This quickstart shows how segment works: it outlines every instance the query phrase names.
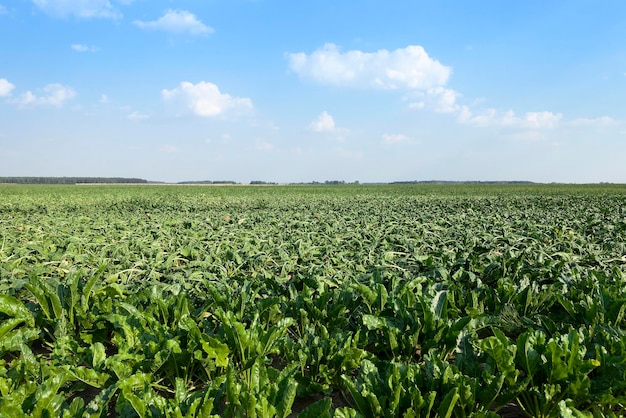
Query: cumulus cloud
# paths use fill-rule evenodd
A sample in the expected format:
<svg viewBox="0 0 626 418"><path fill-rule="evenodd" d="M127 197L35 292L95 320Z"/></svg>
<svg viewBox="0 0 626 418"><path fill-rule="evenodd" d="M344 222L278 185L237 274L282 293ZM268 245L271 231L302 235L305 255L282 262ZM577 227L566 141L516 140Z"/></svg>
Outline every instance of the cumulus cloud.
<svg viewBox="0 0 626 418"><path fill-rule="evenodd" d="M425 110L455 115L459 123L479 127L499 127L513 130L534 131L555 129L564 123L562 114L548 111L530 112L522 114L494 109L485 109L477 110L477 104L466 105L460 100L464 95L446 85L452 73L452 69L429 56L422 46L412 45L391 51L384 49L373 52L354 50L343 52L336 44L329 43L309 54L303 52L286 54L290 69L302 78L311 80L320 84L366 89L395 90L404 91L404 98L410 109ZM331 116L324 113L308 127L312 130L319 132L336 130ZM572 124L603 126L611 121L600 119L582 119ZM386 143L392 143L400 138L388 134L382 141Z"/></svg>
<svg viewBox="0 0 626 418"><path fill-rule="evenodd" d="M437 86L423 91L415 91L411 92L405 96L405 99L410 101L409 106L410 109L429 109L439 113L453 113L459 111L461 107L456 100L462 96L460 93L452 89L441 86Z"/></svg>
<svg viewBox="0 0 626 418"><path fill-rule="evenodd" d="M194 114L205 117L215 117L233 111L244 111L253 109L252 101L248 98L243 98L233 97L228 94L220 92L218 86L212 83L202 81L196 84L184 81L176 88L170 90L162 89L162 96L166 101L170 101L178 99L182 101Z"/></svg>
<svg viewBox="0 0 626 418"><path fill-rule="evenodd" d="M309 129L315 132L333 132L335 129L335 123L333 117L325 111L323 111L316 120L315 120L309 125Z"/></svg>
<svg viewBox="0 0 626 418"><path fill-rule="evenodd" d="M10 95L15 86L6 79L2 78L0 78L0 97L5 97Z"/></svg>
<svg viewBox="0 0 626 418"><path fill-rule="evenodd" d="M407 141L409 140L409 137L403 134L383 134L382 139L383 139L383 143L390 144L394 144Z"/></svg>
<svg viewBox="0 0 626 418"><path fill-rule="evenodd" d="M428 95L435 100L434 109L435 111L441 113L451 113L455 112L459 110L459 106L456 102L461 95L457 92L451 89L446 88L442 87L436 87L428 90Z"/></svg>
<svg viewBox="0 0 626 418"><path fill-rule="evenodd" d="M413 45L391 51L385 49L370 53L357 50L341 52L336 45L330 43L308 55L302 52L287 54L290 68L301 77L311 79L319 83L360 88L383 89L389 90L396 89L418 89L425 90L435 87L445 85L451 73L451 68L443 65L436 60L432 59L421 46Z"/></svg>
<svg viewBox="0 0 626 418"><path fill-rule="evenodd" d="M500 112L492 108L486 110L479 113L474 113L465 105L460 108L458 118L459 122L479 127L488 127L493 126L532 130L538 130L553 129L559 126L562 119L562 114L557 114L548 111L536 112L528 112L521 116L516 115L513 111Z"/></svg>
<svg viewBox="0 0 626 418"><path fill-rule="evenodd" d="M33 2L39 9L48 14L55 17L66 17L70 16L87 19L92 18L110 18L114 19L121 18L122 14L113 6L109 0L33 0Z"/></svg>
<svg viewBox="0 0 626 418"><path fill-rule="evenodd" d="M150 30L158 30L178 34L188 33L194 35L206 35L214 33L214 29L206 25L202 22L193 14L187 11L181 10L173 10L169 9L159 19L152 21L141 21L137 20L132 23L143 29Z"/></svg>
<svg viewBox="0 0 626 418"><path fill-rule="evenodd" d="M42 89L42 95L36 95L29 90L10 102L18 105L20 107L43 106L48 106L61 107L68 101L74 98L76 95L75 91L70 87L56 83L48 85Z"/></svg>
<svg viewBox="0 0 626 418"><path fill-rule="evenodd" d="M83 52L95 52L99 49L97 48L98 47L81 44L72 44L71 47L72 50L82 53Z"/></svg>

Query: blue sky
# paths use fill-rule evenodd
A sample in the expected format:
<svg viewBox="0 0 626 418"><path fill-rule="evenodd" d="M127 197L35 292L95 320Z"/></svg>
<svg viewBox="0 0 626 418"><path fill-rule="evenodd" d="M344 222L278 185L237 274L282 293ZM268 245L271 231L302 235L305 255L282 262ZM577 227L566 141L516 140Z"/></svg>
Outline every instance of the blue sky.
<svg viewBox="0 0 626 418"><path fill-rule="evenodd" d="M136 177L159 181L215 180L295 182L335 180L368 182L410 180L525 180L541 182L626 182L626 3L622 0L589 0L504 2L499 0L455 1L364 0L360 1L214 0L0 0L0 176L109 176Z"/></svg>

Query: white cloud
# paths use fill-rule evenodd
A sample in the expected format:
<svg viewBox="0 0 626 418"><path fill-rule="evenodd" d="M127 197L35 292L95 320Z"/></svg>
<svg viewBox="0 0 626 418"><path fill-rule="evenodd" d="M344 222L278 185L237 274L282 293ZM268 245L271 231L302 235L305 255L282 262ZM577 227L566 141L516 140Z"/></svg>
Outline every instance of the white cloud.
<svg viewBox="0 0 626 418"><path fill-rule="evenodd" d="M500 112L495 109L491 108L476 114L470 110L468 106L461 106L459 110L459 114L458 118L459 122L479 127L487 127L494 126L530 130L548 130L558 127L562 119L562 114L557 114L548 111L536 112L528 112L523 116L518 116L512 111Z"/></svg>
<svg viewBox="0 0 626 418"><path fill-rule="evenodd" d="M309 55L302 53L287 53L290 69L302 77L312 79L318 83L362 88L385 89L418 89L425 90L435 87L445 85L451 73L451 69L428 56L423 47L414 45L392 51L382 50L371 53L354 50L342 53L335 44L327 44Z"/></svg>
<svg viewBox="0 0 626 418"><path fill-rule="evenodd" d="M214 33L214 29L204 24L193 14L187 11L181 10L170 10L165 11L165 14L155 21L141 21L137 20L132 23L143 29L150 30L159 30L177 34L188 33L194 35L206 35Z"/></svg>
<svg viewBox="0 0 626 418"><path fill-rule="evenodd" d="M552 112L546 111L540 112L530 112L526 113L524 117L520 121L523 127L530 129L552 129L558 126L562 118L562 114L556 114Z"/></svg>
<svg viewBox="0 0 626 418"><path fill-rule="evenodd" d="M126 117L130 120L144 120L149 118L151 116L144 114L142 114L136 111L135 111L131 113Z"/></svg>
<svg viewBox="0 0 626 418"><path fill-rule="evenodd" d="M97 48L98 47L81 44L71 44L71 49L77 52L95 52L99 49Z"/></svg>
<svg viewBox="0 0 626 418"><path fill-rule="evenodd" d="M446 88L442 87L436 87L428 90L428 95L435 99L434 111L441 113L452 113L458 110L460 108L456 103L457 98L461 96L459 93L451 89Z"/></svg>
<svg viewBox="0 0 626 418"><path fill-rule="evenodd" d="M8 12L5 6L1 5L0 6L0 15L5 14L9 13Z"/></svg>
<svg viewBox="0 0 626 418"><path fill-rule="evenodd" d="M409 140L409 137L403 134L383 134L382 138L384 143L389 144L394 144L407 141Z"/></svg>
<svg viewBox="0 0 626 418"><path fill-rule="evenodd" d="M0 78L0 97L2 97L9 96L14 88L16 87L6 79L2 78Z"/></svg>
<svg viewBox="0 0 626 418"><path fill-rule="evenodd" d="M43 95L38 96L31 92L30 90L15 99L11 100L12 103L16 104L20 107L41 106L50 106L61 107L67 101L73 99L76 95L75 91L70 87L69 87L57 83L53 84L50 84L42 89Z"/></svg>
<svg viewBox="0 0 626 418"><path fill-rule="evenodd" d="M159 148L159 151L167 153L175 153L179 152L179 150L176 146L170 145L164 145Z"/></svg>
<svg viewBox="0 0 626 418"><path fill-rule="evenodd" d="M105 104L109 103L109 99L107 95L106 94L102 94L99 100L99 103L104 104Z"/></svg>
<svg viewBox="0 0 626 418"><path fill-rule="evenodd" d="M218 86L212 83L202 81L196 84L188 82L183 82L177 87L171 90L163 89L162 94L163 98L168 101L177 99L182 99L183 103L197 115L207 117L213 117L221 115L231 111L244 111L253 109L252 101L248 98L243 98L233 97L228 94L220 92Z"/></svg>
<svg viewBox="0 0 626 418"><path fill-rule="evenodd" d="M309 125L309 129L315 132L333 132L335 129L335 123L333 117L324 110L318 117L318 118Z"/></svg>
<svg viewBox="0 0 626 418"><path fill-rule="evenodd" d="M619 122L612 118L607 116L602 117L592 118L582 118L574 119L568 122L567 121L567 125L575 127L604 127L613 126L619 124Z"/></svg>
<svg viewBox="0 0 626 418"><path fill-rule="evenodd" d="M274 149L273 143L272 145L271 143L264 141L257 141L256 148L257 150L264 151L270 151Z"/></svg>
<svg viewBox="0 0 626 418"><path fill-rule="evenodd" d="M111 18L116 19L122 17L122 14L111 4L109 0L33 0L33 3L43 11L48 14L55 17L62 17L73 16L79 18Z"/></svg>
<svg viewBox="0 0 626 418"><path fill-rule="evenodd" d="M461 107L457 103L457 99L462 96L459 92L442 86L438 86L422 91L412 91L405 96L405 100L413 100L417 99L420 101L413 101L407 106L411 109L429 109L439 113L453 113L459 111Z"/></svg>

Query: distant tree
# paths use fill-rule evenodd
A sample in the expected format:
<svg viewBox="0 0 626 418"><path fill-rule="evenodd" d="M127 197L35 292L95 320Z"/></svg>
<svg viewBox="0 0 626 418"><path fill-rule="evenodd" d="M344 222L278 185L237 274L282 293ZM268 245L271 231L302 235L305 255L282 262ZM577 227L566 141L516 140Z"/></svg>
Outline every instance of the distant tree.
<svg viewBox="0 0 626 418"><path fill-rule="evenodd" d="M137 183L141 184L148 183L146 179L111 177L0 177L0 183L27 184L85 184L89 183L106 184L122 184Z"/></svg>

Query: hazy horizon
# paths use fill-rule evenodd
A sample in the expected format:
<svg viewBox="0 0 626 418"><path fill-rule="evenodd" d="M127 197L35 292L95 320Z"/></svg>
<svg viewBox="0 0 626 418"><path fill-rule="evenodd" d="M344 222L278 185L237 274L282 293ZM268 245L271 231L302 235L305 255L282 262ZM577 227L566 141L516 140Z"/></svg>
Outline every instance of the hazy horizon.
<svg viewBox="0 0 626 418"><path fill-rule="evenodd" d="M296 2L259 0L164 1L120 0L25 0L20 2L0 0L0 134L0 177L130 177L167 182L221 180L290 183L335 180L381 183L400 181L527 181L541 183L626 183L626 3L617 0L504 3L491 0L469 3L458 0L442 3L399 1Z"/></svg>

